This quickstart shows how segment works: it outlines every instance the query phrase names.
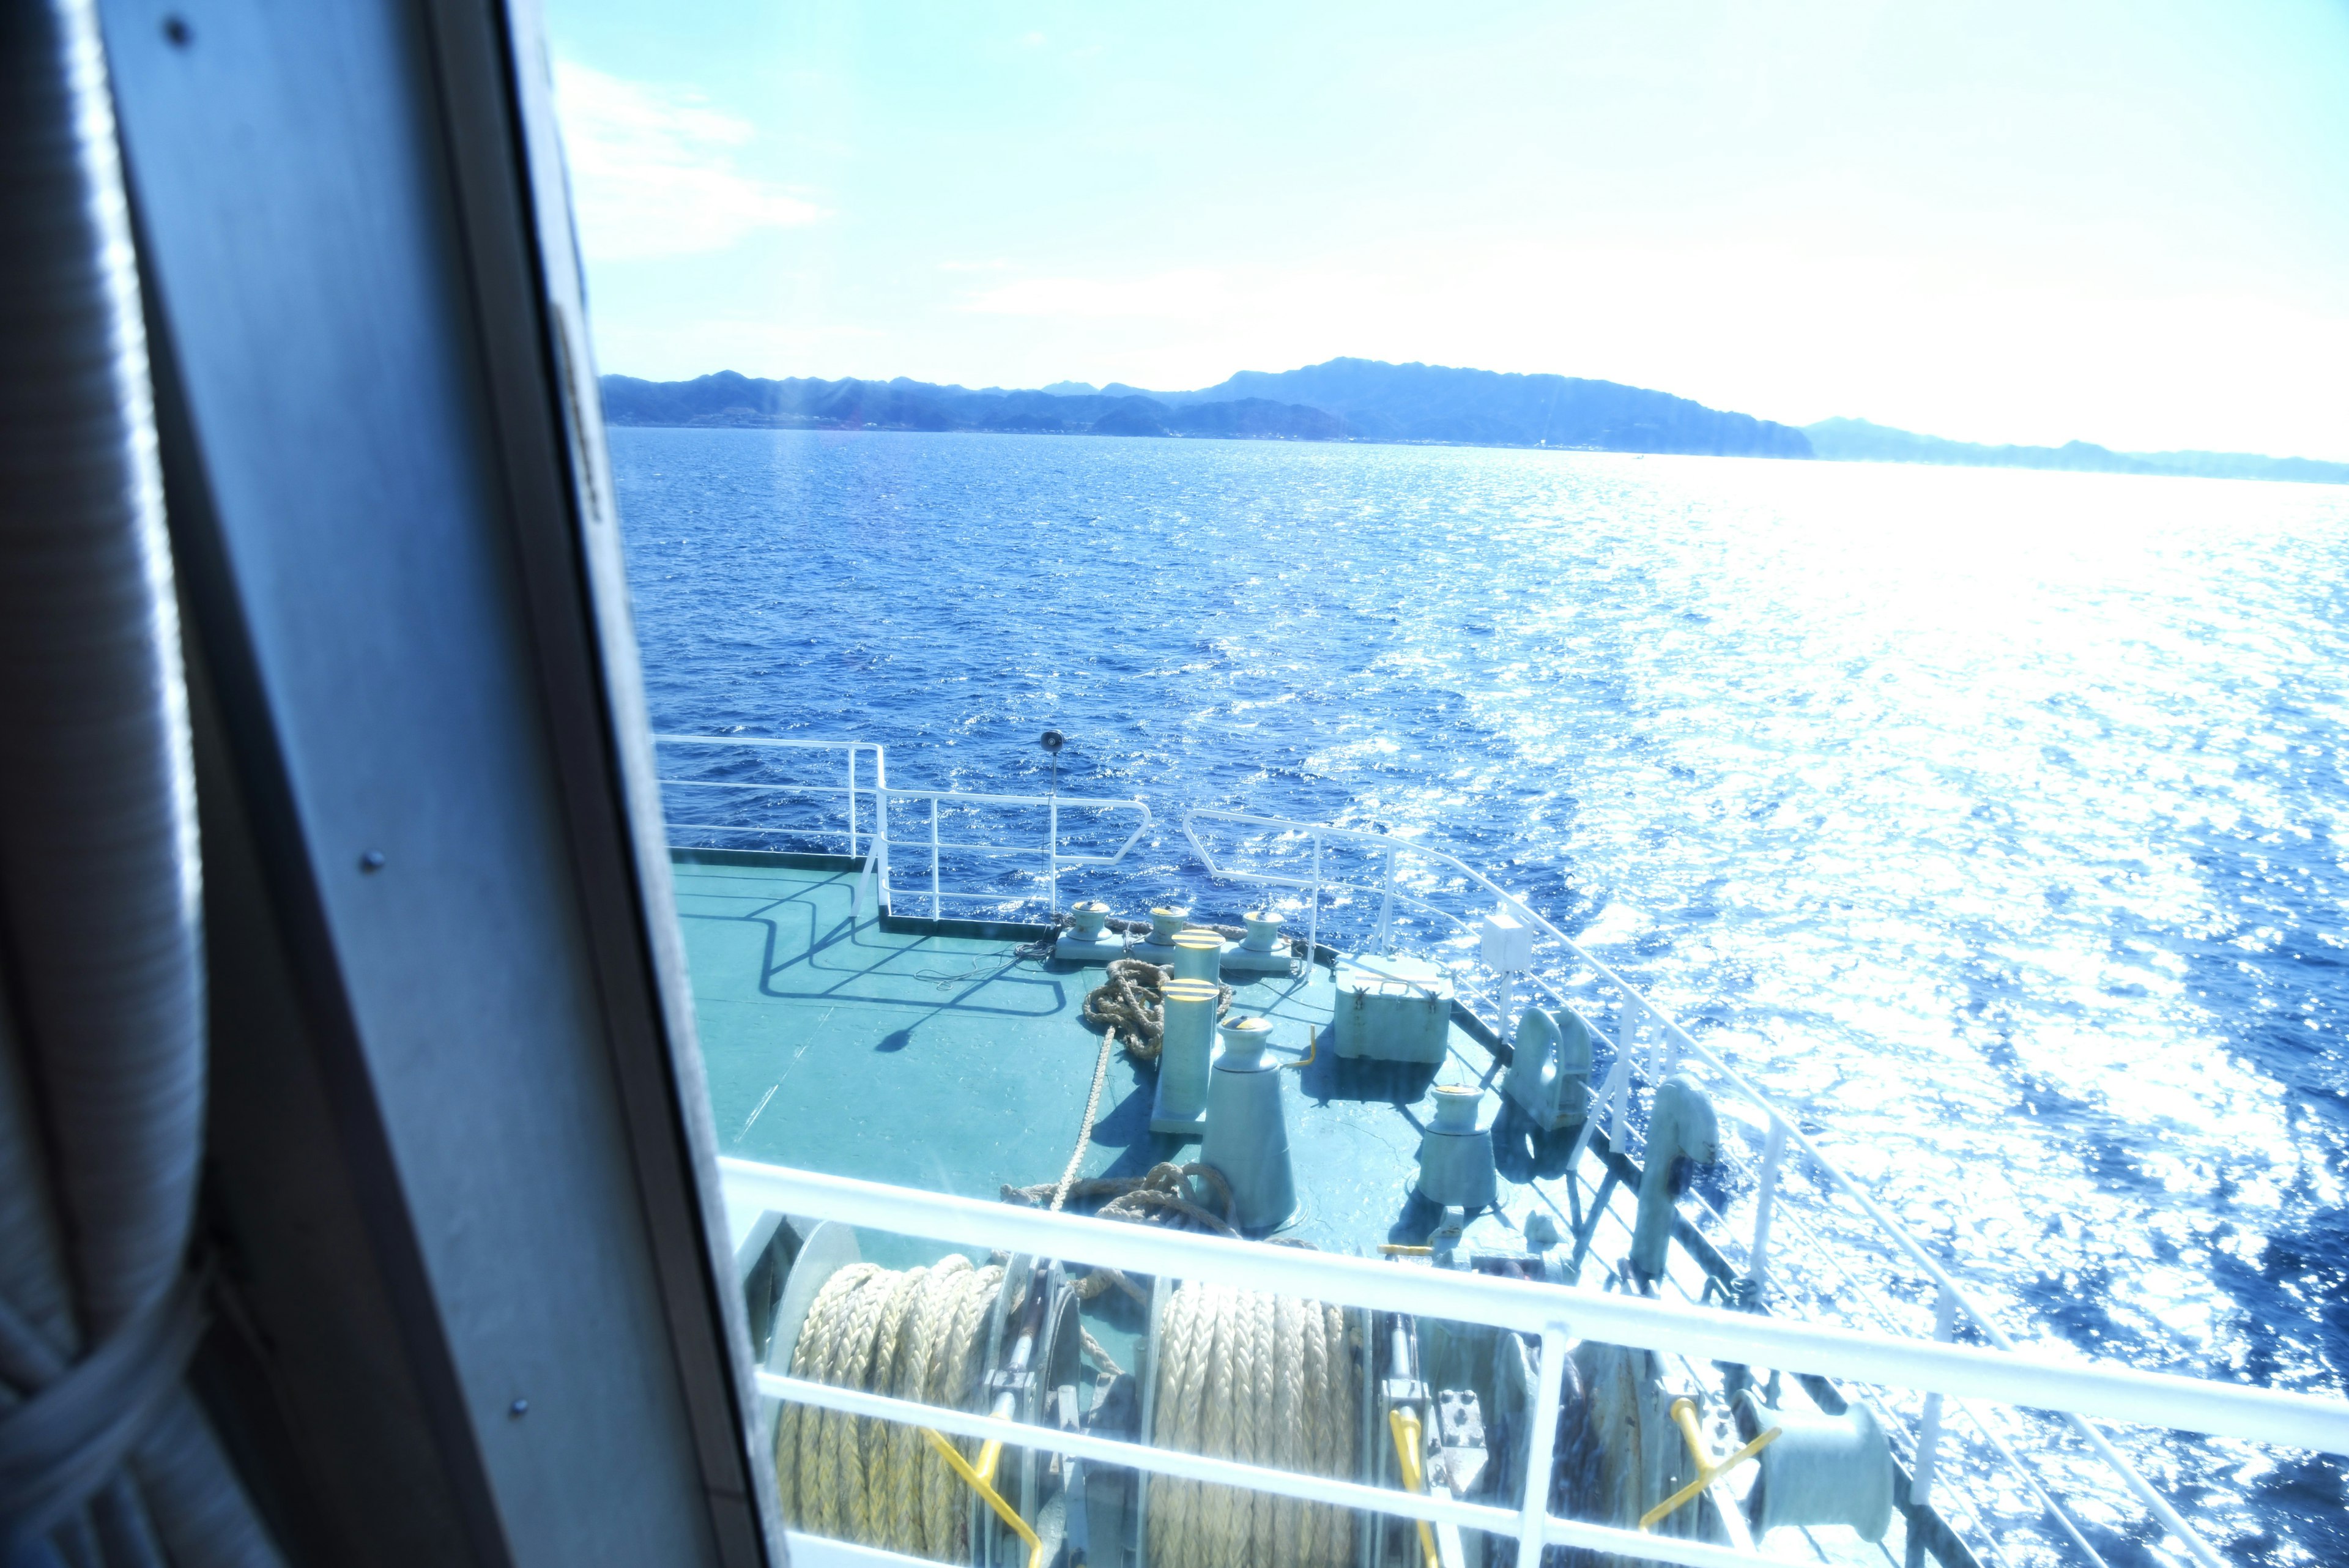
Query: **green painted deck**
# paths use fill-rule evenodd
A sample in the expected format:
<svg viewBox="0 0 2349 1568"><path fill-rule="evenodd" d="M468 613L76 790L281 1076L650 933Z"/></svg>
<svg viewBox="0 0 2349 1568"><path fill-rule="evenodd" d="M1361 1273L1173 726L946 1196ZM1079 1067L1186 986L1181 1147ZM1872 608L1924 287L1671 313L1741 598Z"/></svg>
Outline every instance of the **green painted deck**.
<svg viewBox="0 0 2349 1568"><path fill-rule="evenodd" d="M852 916L854 873L781 865L678 863L674 872L719 1151L742 1158L976 1197L1058 1179L1077 1139L1102 1038L1081 1021L1084 995L1102 980L1102 967L1018 959L1016 941L890 932ZM1327 1047L1333 989L1326 968L1305 978L1266 976L1236 986L1233 1012L1273 1018L1275 1053L1299 1061L1319 1039L1321 1054L1288 1080L1290 1137L1299 1211L1282 1233L1330 1250L1369 1251L1389 1238L1415 1174L1415 1154L1433 1083L1480 1083L1494 1067L1489 1052L1454 1024L1451 1058L1439 1068L1339 1061ZM1155 1075L1113 1051L1082 1175L1141 1175L1160 1160L1196 1158L1197 1145L1147 1130ZM1504 1182L1503 1208L1521 1218L1524 1209Z"/></svg>

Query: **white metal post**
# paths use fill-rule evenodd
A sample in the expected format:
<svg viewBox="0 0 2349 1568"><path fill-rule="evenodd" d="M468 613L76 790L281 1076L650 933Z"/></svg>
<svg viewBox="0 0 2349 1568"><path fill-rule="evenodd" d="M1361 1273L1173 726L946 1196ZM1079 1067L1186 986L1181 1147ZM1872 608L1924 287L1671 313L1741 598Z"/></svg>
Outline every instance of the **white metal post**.
<svg viewBox="0 0 2349 1568"><path fill-rule="evenodd" d="M1048 804L1048 836L1046 847L1048 866L1048 907L1053 916L1057 917L1057 796L1053 795Z"/></svg>
<svg viewBox="0 0 2349 1568"><path fill-rule="evenodd" d="M940 866L938 820L938 798L934 793L929 798L929 823L930 861L933 910L931 918L935 920L941 918L942 899L940 889Z"/></svg>
<svg viewBox="0 0 2349 1568"><path fill-rule="evenodd" d="M1377 946L1381 953L1392 953L1392 912L1396 857L1396 849L1391 845L1386 850L1382 883L1382 901L1380 914Z"/></svg>
<svg viewBox="0 0 2349 1568"><path fill-rule="evenodd" d="M1534 1423L1529 1438L1526 1487L1520 1519L1517 1568L1539 1568L1543 1548L1556 1435L1559 1420L1565 1361L1568 1352L1568 1330L1564 1324L1546 1325L1542 1334L1537 1394L1533 1405Z"/></svg>
<svg viewBox="0 0 2349 1568"><path fill-rule="evenodd" d="M885 753L876 748L876 846L879 859L876 881L879 909L888 908L893 895L890 883L891 850L888 795L885 774Z"/></svg>
<svg viewBox="0 0 2349 1568"><path fill-rule="evenodd" d="M1785 1125L1774 1116L1770 1122L1757 1193L1754 1235L1749 1251L1749 1283L1758 1303L1766 1276L1766 1262L1777 1182L1786 1140Z"/></svg>
<svg viewBox="0 0 2349 1568"><path fill-rule="evenodd" d="M1610 1115L1610 1107L1618 1107L1628 1090L1628 1066L1619 1054L1610 1067L1573 1144L1565 1168L1570 1181L1578 1179L1581 1160L1601 1119ZM1619 1147L1620 1113L1619 1108L1612 1111L1616 1129L1610 1136L1610 1147Z"/></svg>
<svg viewBox="0 0 2349 1568"><path fill-rule="evenodd" d="M856 801L856 745L852 742L847 748L847 790L848 856L854 859L857 853L858 825Z"/></svg>
<svg viewBox="0 0 2349 1568"><path fill-rule="evenodd" d="M1927 1394L1920 1425L1909 1500L1912 1507L1922 1507L1929 1501L1935 1471L1938 1444L1940 1429L1943 1396L1939 1391ZM1947 1286L1941 1288L1937 1297L1935 1336L1937 1342L1949 1342L1953 1336L1957 1301Z"/></svg>
<svg viewBox="0 0 2349 1568"><path fill-rule="evenodd" d="M1621 1014L1616 1045L1617 1061L1621 1079L1620 1090L1611 1102L1609 1132L1609 1147L1620 1154L1624 1151L1625 1108L1631 1096L1630 1067L1639 1045L1640 1035L1638 1013L1627 1002Z"/></svg>
<svg viewBox="0 0 2349 1568"><path fill-rule="evenodd" d="M1313 836L1314 855L1313 863L1312 904L1309 919L1309 940L1306 972L1309 976L1318 950L1318 923L1322 894L1322 869L1323 840L1318 833Z"/></svg>

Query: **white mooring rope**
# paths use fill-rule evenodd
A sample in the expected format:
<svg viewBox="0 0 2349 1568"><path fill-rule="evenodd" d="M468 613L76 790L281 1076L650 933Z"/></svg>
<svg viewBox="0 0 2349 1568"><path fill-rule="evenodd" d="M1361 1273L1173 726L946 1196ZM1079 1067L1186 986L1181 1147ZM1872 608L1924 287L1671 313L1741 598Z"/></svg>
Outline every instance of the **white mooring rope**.
<svg viewBox="0 0 2349 1568"><path fill-rule="evenodd" d="M1361 1350L1340 1308L1224 1286L1190 1282L1171 1293L1159 1327L1155 1441L1165 1448L1349 1479L1358 1472ZM860 1262L838 1271L817 1295L793 1351L792 1376L956 1408L968 1408L980 1368L982 1338L1005 1272L953 1255L933 1267L899 1272ZM968 1510L963 1484L914 1427L785 1404L776 1430L775 1469L785 1520L796 1530L951 1563L969 1560ZM1162 1477L1152 1481L1149 1560L1153 1568L1342 1568L1351 1563L1354 1522L1348 1510Z"/></svg>
<svg viewBox="0 0 2349 1568"><path fill-rule="evenodd" d="M930 1267L898 1272L859 1262L838 1271L817 1295L795 1346L790 1371L793 1376L959 1409L967 1408L981 1366L980 1345L1005 1273L1000 1266L976 1267L958 1254ZM949 1467L913 1427L785 1404L779 1421L774 1456L783 1515L793 1527L836 1539L947 1561L968 1561L968 1495Z"/></svg>
<svg viewBox="0 0 2349 1568"><path fill-rule="evenodd" d="M1329 1477L1354 1479L1358 1467L1361 1353L1340 1307L1232 1287L1193 1282L1170 1294L1158 1326L1154 1440L1160 1447ZM1352 1561L1353 1517L1346 1509L1160 1476L1151 1481L1148 1559L1152 1568L1342 1568Z"/></svg>

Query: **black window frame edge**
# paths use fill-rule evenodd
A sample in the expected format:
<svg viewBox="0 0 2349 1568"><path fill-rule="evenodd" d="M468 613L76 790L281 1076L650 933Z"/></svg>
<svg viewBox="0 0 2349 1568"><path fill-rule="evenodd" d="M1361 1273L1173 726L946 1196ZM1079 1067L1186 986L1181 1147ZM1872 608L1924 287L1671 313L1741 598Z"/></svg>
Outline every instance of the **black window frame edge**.
<svg viewBox="0 0 2349 1568"><path fill-rule="evenodd" d="M481 337L492 379L523 557L547 657L544 678L601 977L605 984L614 1070L627 1110L636 1170L722 1563L785 1562L773 1469L753 1459L757 1404L748 1309L737 1282L672 873L587 316L586 288L552 95L552 57L540 0L431 0L455 179L463 203Z"/></svg>
<svg viewBox="0 0 2349 1568"><path fill-rule="evenodd" d="M252 1361L274 1353L268 1314L235 1299L237 1269L224 1269L228 1326L206 1348L208 1404L243 1465L294 1472L252 1478L295 1559L335 1550L399 1506L445 1516L447 1537L481 1563L605 1560L576 1551L598 1513L703 1523L666 1545L665 1562L756 1565L787 1561L771 1469L753 1455L756 1402L746 1309L736 1285L670 873L540 13L533 0L347 0L315 9L224 0L174 12L155 0L99 0L116 83L155 362L160 423L206 776L238 798L207 812L206 851L253 857L212 875L224 889L249 886L280 950L282 982L334 1133L332 1183L348 1190L364 1311L347 1299L305 1303L360 1334L395 1324L419 1457L410 1492L320 1484L320 1468L358 1462L319 1433L239 1431L267 1422L266 1384L315 1373L315 1364L242 1375L221 1342L238 1339ZM590 1463L569 1497L515 1483L486 1453L546 1395L503 1408L466 1358L479 1339L527 1333L556 1303L515 1303L516 1324L467 1320L433 1254L463 1214L432 1210L415 1179L417 1127L388 1105L370 1043L380 1023L352 975L372 962L347 916L350 843L330 843L322 821L343 808L305 764L319 733L285 693L286 651L256 631L254 546L214 479L222 430L251 447L253 413L208 390L171 296L238 287L178 182L240 134L292 134L282 73L313 67L382 77L362 86L399 108L405 171L435 171L440 185L418 198L442 232L406 236L445 296L441 348L472 382L464 401L482 419L480 558L502 556L512 594L504 606L537 705L534 765L554 787L529 804L561 842L572 902L570 968L592 975L594 1029L562 1043L621 1133L617 1147L589 1152L625 1161L635 1212L595 1214L648 1262L664 1334L631 1348L671 1385L647 1407L676 1415L628 1437L689 1449L697 1498L589 1495ZM370 178L369 134L355 115L299 127L357 179ZM234 1256L238 1216L271 1200L248 1190L206 1193L214 1244ZM293 267L328 290L337 234L295 234ZM142 94L193 55L211 72L206 93ZM530 1438L556 1450L540 1468L562 1474L562 1449L590 1438L542 1422ZM352 595L353 640L393 624ZM352 51L358 34L387 42L378 57ZM591 1202L551 1192L533 1201Z"/></svg>

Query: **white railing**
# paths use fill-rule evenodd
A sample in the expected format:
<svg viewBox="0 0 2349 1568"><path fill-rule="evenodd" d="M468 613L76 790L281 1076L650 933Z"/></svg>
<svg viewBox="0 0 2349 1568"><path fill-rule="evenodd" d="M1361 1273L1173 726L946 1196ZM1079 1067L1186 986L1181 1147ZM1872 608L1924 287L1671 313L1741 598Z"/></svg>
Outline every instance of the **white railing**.
<svg viewBox="0 0 2349 1568"><path fill-rule="evenodd" d="M756 1384L772 1397L1167 1475L1516 1537L1519 1568L1537 1568L1544 1544L1572 1546L1697 1568L1732 1568L1780 1559L1559 1518L1547 1512L1565 1357L1573 1338L1912 1388L1930 1397L1975 1399L2241 1438L2262 1444L2349 1455L2349 1403L2158 1374L2106 1364L2045 1361L1997 1350L1856 1331L1617 1293L1534 1283L1083 1218L728 1158L718 1162L729 1206L810 1216L975 1250L998 1249L1156 1276L1208 1281L1368 1309L1489 1325L1540 1338L1541 1352L1522 1503L1511 1511L986 1417L761 1371Z"/></svg>
<svg viewBox="0 0 2349 1568"><path fill-rule="evenodd" d="M1004 904L1010 899L1004 890L947 890L942 885L942 867L949 857L967 856L984 859L1036 857L1040 863L1048 910L1057 916L1061 871L1104 867L1120 863L1154 820L1143 799L902 790L885 785L877 793L879 827L871 843L884 906L895 911L894 875L899 850L927 857L927 888L932 919L941 918L946 901ZM1040 814L1040 830L962 841L941 836L941 811L976 816L1008 811ZM1131 813L1135 819L1130 831L1107 853L1070 850L1062 846L1063 812L1105 818ZM892 826L913 815L910 832Z"/></svg>
<svg viewBox="0 0 2349 1568"><path fill-rule="evenodd" d="M861 826L877 822L874 810L860 810L860 799L886 789L885 751L879 743L845 740L662 734L655 736L657 748L692 750L705 755L716 751L734 751L765 761L834 753L837 783L771 779L711 779L661 775L657 781L664 791L664 815L673 844L680 829L770 840L781 837L823 842L837 835L851 858L864 853L867 834ZM740 821L709 821L682 818L667 808L668 791L688 792L684 799L741 804L838 800L841 804L833 818L814 827Z"/></svg>
<svg viewBox="0 0 2349 1568"><path fill-rule="evenodd" d="M1181 821L1189 846L1214 878L1298 890L1308 899L1308 937L1318 943L1327 898L1375 900L1376 918L1367 921L1365 949L1392 951L1413 916L1426 934L1412 944L1441 959L1449 946L1456 992L1474 1012L1483 1002L1496 1037L1510 1037L1515 974L1496 974L1490 988L1475 982L1475 923L1487 909L1506 912L1555 949L1557 958L1522 976L1546 1002L1582 1012L1603 1042L1605 1012L1613 1012L1613 1058L1568 1163L1571 1182L1593 1132L1604 1125L1610 1147L1629 1151L1635 1068L1645 1048L1644 1082L1650 1090L1692 1061L1759 1116L1767 1130L1758 1168L1732 1159L1754 1179L1754 1208L1750 1238L1727 1236L1723 1216L1705 1209L1729 1250L1741 1253L1756 1305L1768 1282L1773 1231L1795 1222L1778 1199L1789 1147L1860 1210L1873 1232L1921 1271L1934 1297L1934 1340L1949 1343L1961 1320L1998 1350L2013 1352L2015 1343L1913 1234L1824 1154L1788 1114L1627 981L1526 903L1454 856L1426 844L1392 835L1234 812L1193 809ZM2223 1559L2089 1419L2072 1412L2064 1422L2203 1568L2224 1568ZM1936 1487L1953 1487L1940 1462L1944 1398L1928 1394L1913 1427L1903 1413L1878 1405L1891 1430L1903 1436L1913 1479L1909 1501L1927 1503ZM1236 827L1273 837L1305 863L1293 872L1246 869L1217 855L1200 829L1207 824ZM2103 1563L2076 1522L1990 1423L1960 1407L1986 1443L2093 1565ZM1819 1294L1855 1301L1883 1328L1899 1333L1878 1291L1846 1289ZM1370 857L1369 877L1334 875L1333 849ZM1848 1282L1849 1275L1817 1238L1806 1236L1818 1258ZM1969 1510L1986 1531L1988 1522L1978 1504Z"/></svg>
<svg viewBox="0 0 2349 1568"><path fill-rule="evenodd" d="M957 858L1032 860L1049 912L1058 915L1061 874L1112 866L1122 861L1154 822L1150 807L1142 799L1000 794L895 788L888 784L885 750L879 743L845 740L664 734L654 737L659 747L721 755L729 750L764 760L833 753L829 782L802 779L659 777L671 841L692 832L761 841L841 843L848 856L866 860L854 894L861 912L868 891L878 888L881 907L895 910L893 873L901 854L926 866L926 877L915 893L928 899L930 918L940 919L950 901L1006 907L1024 900L1001 888L978 890L947 888L947 866ZM1133 826L1112 849L1071 847L1063 843L1063 813L1093 822L1131 813ZM745 820L765 808L811 801L840 804L814 825ZM687 801L707 800L754 807L718 818L667 811L671 790ZM977 836L955 837L969 822L979 822Z"/></svg>
<svg viewBox="0 0 2349 1568"><path fill-rule="evenodd" d="M1194 809L1182 817L1185 837L1211 877L1290 890L1302 896L1309 940L1321 942L1326 915L1361 925L1364 949L1422 948L1449 965L1463 1001L1506 1040L1513 1021L1513 991L1521 980L1550 1005L1576 1007L1613 1052L1568 1170L1571 1183L1591 1132L1604 1127L1610 1147L1636 1153L1635 1098L1673 1071L1694 1065L1757 1115L1764 1143L1757 1161L1724 1139L1723 1156L1752 1181L1753 1214L1745 1233L1731 1235L1724 1215L1695 1199L1717 1250L1741 1259L1756 1299L1780 1272L1789 1234L1833 1281L1811 1293L1819 1305L1860 1312L1878 1327L1900 1335L1885 1292L1860 1285L1810 1226L1779 1199L1791 1154L1863 1214L1869 1232L1922 1273L1933 1319L1930 1342L1950 1343L1963 1324L2002 1352L2015 1343L1925 1246L1729 1063L1527 903L1449 853L1407 837L1248 814ZM1153 824L1145 801L893 789L881 746L861 742L678 735L657 737L664 746L734 747L838 754L841 783L662 778L681 790L841 801L834 833L864 864L857 901L876 888L885 907L895 909L900 856L910 855L934 919L951 902L1005 905L1019 899L999 887L980 892L945 887L945 866L952 857L1031 858L1039 865L1047 906L1057 914L1061 872L1117 866ZM1911 1416L1878 1401L1874 1407L1900 1441L1913 1478L1909 1501L1922 1504L1944 1490L1965 1496L1944 1460L1945 1414L1959 1414L2093 1566L2102 1563L2080 1527L1992 1423L1942 1390L1928 1390ZM2039 1407L2064 1409L2063 1420L2203 1568L2223 1568L2222 1560L2084 1413L2041 1399ZM1477 976L1477 922L1487 909L1502 909L1533 930L1548 959L1526 972ZM1304 863L1290 870L1251 870L1218 855L1204 835L1216 827L1237 828L1290 850ZM1061 843L1061 811L1134 816L1131 830L1107 852L1066 849ZM957 838L955 821L1006 813L1039 813L1038 826ZM807 836L806 828L682 822L716 832ZM1347 874L1346 857L1369 857L1367 874ZM1990 1521L1978 1502L1967 1510L1984 1532Z"/></svg>

